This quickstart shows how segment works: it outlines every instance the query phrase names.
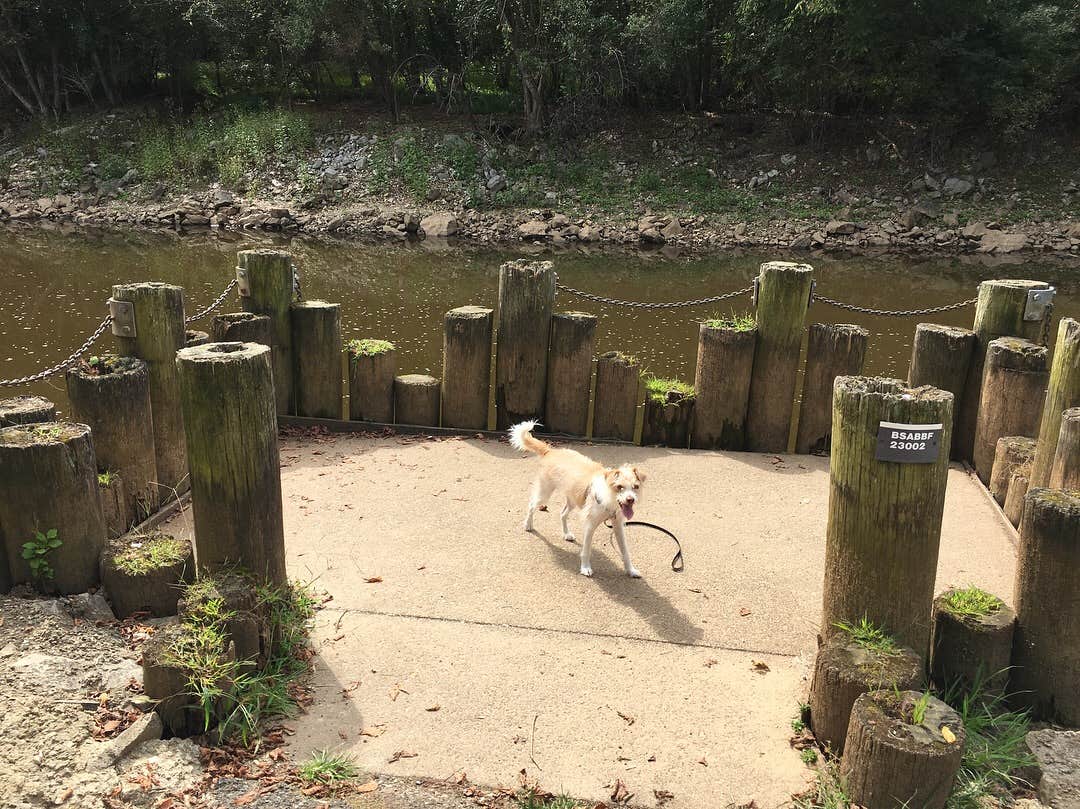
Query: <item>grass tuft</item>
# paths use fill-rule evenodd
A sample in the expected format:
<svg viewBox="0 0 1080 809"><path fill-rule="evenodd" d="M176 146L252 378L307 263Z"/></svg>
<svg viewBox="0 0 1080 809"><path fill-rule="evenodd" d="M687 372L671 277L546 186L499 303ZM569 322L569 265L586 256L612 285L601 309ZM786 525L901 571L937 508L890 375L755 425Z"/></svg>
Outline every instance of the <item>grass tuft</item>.
<svg viewBox="0 0 1080 809"><path fill-rule="evenodd" d="M677 379L648 376L644 381L647 396L658 402L666 402L668 392L676 392L684 398L692 398L696 395L694 387L690 384Z"/></svg>
<svg viewBox="0 0 1080 809"><path fill-rule="evenodd" d="M519 809L576 809L583 805L566 795L554 796L534 787L526 787L514 797Z"/></svg>
<svg viewBox="0 0 1080 809"><path fill-rule="evenodd" d="M977 587L972 586L967 588L951 590L944 600L944 606L951 613L958 616L980 618L993 614L999 611L1004 605L1000 598Z"/></svg>
<svg viewBox="0 0 1080 809"><path fill-rule="evenodd" d="M810 790L794 798L793 805L795 809L850 809L852 804L846 792L846 788L840 776L839 760L830 760L817 769L814 783Z"/></svg>
<svg viewBox="0 0 1080 809"><path fill-rule="evenodd" d="M359 773L354 757L328 751L324 749L313 752L310 758L298 767L298 775L304 782L332 785L338 782L355 778Z"/></svg>
<svg viewBox="0 0 1080 809"><path fill-rule="evenodd" d="M115 556L114 562L121 571L130 575L142 575L151 571L179 563L186 559L188 548L187 543L160 532L154 533L133 538L128 548Z"/></svg>
<svg viewBox="0 0 1080 809"><path fill-rule="evenodd" d="M895 640L882 628L876 626L864 615L858 623L835 622L834 626L848 634L852 642L869 651L879 654L894 654L899 651L899 647Z"/></svg>
<svg viewBox="0 0 1080 809"><path fill-rule="evenodd" d="M110 488L114 482L118 479L118 475L110 470L105 470L97 474L97 479L99 487L104 488Z"/></svg>
<svg viewBox="0 0 1080 809"><path fill-rule="evenodd" d="M389 341L380 339L355 339L346 342L346 348L350 356L357 357L364 356L368 357L381 355L394 350L395 344Z"/></svg>
<svg viewBox="0 0 1080 809"><path fill-rule="evenodd" d="M731 329L738 332L752 331L756 327L756 320L752 313L733 313L723 316L715 316L704 321L704 323L708 328L723 329Z"/></svg>

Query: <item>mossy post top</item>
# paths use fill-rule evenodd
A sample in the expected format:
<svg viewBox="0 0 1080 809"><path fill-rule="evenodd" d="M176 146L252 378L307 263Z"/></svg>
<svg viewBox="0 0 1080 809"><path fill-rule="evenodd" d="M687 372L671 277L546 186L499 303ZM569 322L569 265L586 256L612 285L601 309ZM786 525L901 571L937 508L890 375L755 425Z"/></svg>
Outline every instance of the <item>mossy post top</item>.
<svg viewBox="0 0 1080 809"><path fill-rule="evenodd" d="M457 319L468 319L481 320L493 315L493 309L486 307L475 305L466 305L449 310L446 314L447 317L452 316Z"/></svg>
<svg viewBox="0 0 1080 809"><path fill-rule="evenodd" d="M177 362L216 363L250 359L263 355L269 355L271 350L268 346L258 343L225 342L221 343L212 343L184 348L177 352Z"/></svg>
<svg viewBox="0 0 1080 809"><path fill-rule="evenodd" d="M74 439L89 435L90 427L84 424L69 422L50 421L15 425L0 429L0 444L13 447L31 447L62 444Z"/></svg>

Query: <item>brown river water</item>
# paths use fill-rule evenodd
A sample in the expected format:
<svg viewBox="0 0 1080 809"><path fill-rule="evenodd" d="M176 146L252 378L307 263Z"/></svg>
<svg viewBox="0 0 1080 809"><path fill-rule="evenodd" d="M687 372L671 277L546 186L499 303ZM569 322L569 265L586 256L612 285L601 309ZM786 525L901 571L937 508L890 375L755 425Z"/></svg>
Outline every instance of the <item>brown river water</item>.
<svg viewBox="0 0 1080 809"><path fill-rule="evenodd" d="M1047 280L1059 288L1054 315L1080 317L1080 262L1027 257L998 260L982 257L835 256L734 251L682 256L672 251L573 250L449 247L431 242L387 245L312 239L276 240L236 233L158 234L0 228L0 380L28 375L62 360L101 322L112 283L151 280L183 285L189 314L211 302L234 275L236 250L272 244L292 251L301 274L304 296L342 303L344 337L382 337L398 343L400 372L441 373L442 316L448 309L467 304L495 306L498 267L505 259L533 255L554 260L560 281L570 286L618 299L659 302L701 298L749 286L761 261L779 259L807 261L815 266L819 294L871 308L908 309L937 306L974 297L979 280L1018 277ZM749 295L722 304L670 310L630 309L592 303L560 292L556 308L586 311L599 316L597 352L620 349L641 358L649 372L693 380L698 321L713 315L750 310ZM855 322L871 331L866 372L905 377L915 325L922 320L971 327L974 307L929 316L896 318L852 313L815 301L807 322ZM58 376L31 386L0 388L0 397L30 392L47 396L64 408L63 377ZM108 333L90 353L112 349ZM234 297L218 311L239 310ZM209 319L192 326L207 328Z"/></svg>

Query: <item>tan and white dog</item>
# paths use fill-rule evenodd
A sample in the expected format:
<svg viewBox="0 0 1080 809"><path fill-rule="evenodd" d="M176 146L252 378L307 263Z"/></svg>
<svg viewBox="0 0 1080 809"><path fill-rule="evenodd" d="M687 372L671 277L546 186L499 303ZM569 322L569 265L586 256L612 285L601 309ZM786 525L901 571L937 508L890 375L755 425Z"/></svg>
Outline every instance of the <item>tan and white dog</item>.
<svg viewBox="0 0 1080 809"><path fill-rule="evenodd" d="M623 524L633 517L635 505L640 501L645 475L639 468L626 464L616 468L607 468L574 450L554 447L534 437L531 432L538 422L526 421L509 428L510 442L517 450L533 452L540 457L540 470L533 484L523 529L527 532L533 531L533 515L555 493L562 494L566 502L560 514L564 540L575 540L567 521L571 510L577 509L582 513L585 531L581 551L580 574L592 577L591 554L594 531L607 520L611 519L627 575L638 579L641 575L632 565Z"/></svg>

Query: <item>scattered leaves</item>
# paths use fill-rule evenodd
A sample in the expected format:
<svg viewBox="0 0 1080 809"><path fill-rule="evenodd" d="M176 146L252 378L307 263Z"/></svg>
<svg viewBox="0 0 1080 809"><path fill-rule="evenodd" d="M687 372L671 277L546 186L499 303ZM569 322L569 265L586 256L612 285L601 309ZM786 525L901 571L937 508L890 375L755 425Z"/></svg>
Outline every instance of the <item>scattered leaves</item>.
<svg viewBox="0 0 1080 809"><path fill-rule="evenodd" d="M706 668L710 668L715 665L719 662L716 658L708 658L704 664Z"/></svg>
<svg viewBox="0 0 1080 809"><path fill-rule="evenodd" d="M362 794L374 792L379 789L379 783L373 780L360 785L355 788L355 792Z"/></svg>
<svg viewBox="0 0 1080 809"><path fill-rule="evenodd" d="M382 735L386 731L387 727L385 724L378 724L366 727L361 730L360 735L365 737L376 738Z"/></svg>
<svg viewBox="0 0 1080 809"><path fill-rule="evenodd" d="M400 750L395 752L388 762L391 764L403 759L414 758L418 757L418 753L410 751Z"/></svg>
<svg viewBox="0 0 1080 809"><path fill-rule="evenodd" d="M755 672L760 674L764 674L770 671L770 667L766 663L762 661L752 661L752 668Z"/></svg>
<svg viewBox="0 0 1080 809"><path fill-rule="evenodd" d="M674 798L674 794L672 792L665 790L653 790L654 797L658 806L662 807L668 802Z"/></svg>
<svg viewBox="0 0 1080 809"><path fill-rule="evenodd" d="M614 783L610 798L613 802L625 804L629 802L633 796L621 779L616 779Z"/></svg>

